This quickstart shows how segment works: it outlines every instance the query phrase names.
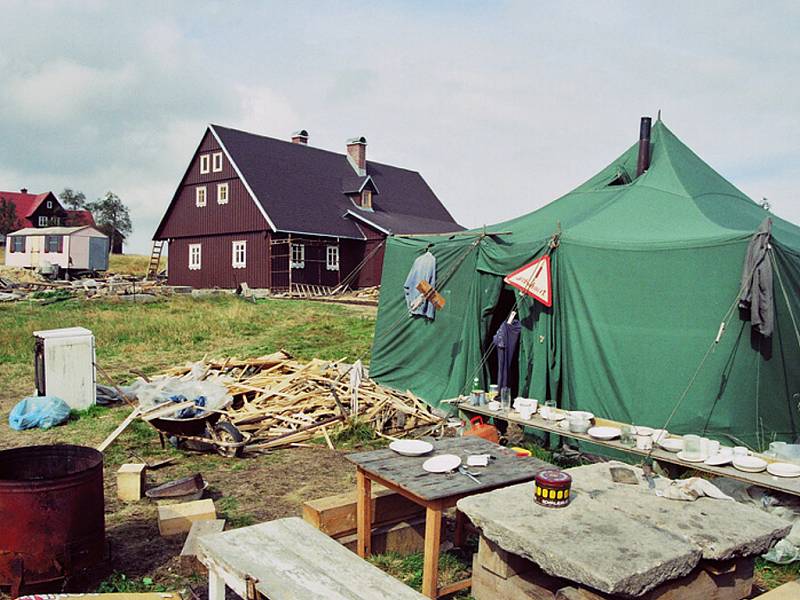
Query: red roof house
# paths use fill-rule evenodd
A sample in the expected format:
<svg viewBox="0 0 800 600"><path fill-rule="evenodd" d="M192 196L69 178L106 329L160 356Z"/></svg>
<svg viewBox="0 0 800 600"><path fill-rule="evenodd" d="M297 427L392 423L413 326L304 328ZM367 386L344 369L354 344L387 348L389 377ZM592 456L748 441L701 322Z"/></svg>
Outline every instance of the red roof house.
<svg viewBox="0 0 800 600"><path fill-rule="evenodd" d="M22 188L19 192L0 191L0 202L4 201L9 202L15 206L19 224L13 229L20 229L28 227L39 227L62 226L67 215L65 210L52 192L48 192L37 194L30 194L26 188Z"/></svg>

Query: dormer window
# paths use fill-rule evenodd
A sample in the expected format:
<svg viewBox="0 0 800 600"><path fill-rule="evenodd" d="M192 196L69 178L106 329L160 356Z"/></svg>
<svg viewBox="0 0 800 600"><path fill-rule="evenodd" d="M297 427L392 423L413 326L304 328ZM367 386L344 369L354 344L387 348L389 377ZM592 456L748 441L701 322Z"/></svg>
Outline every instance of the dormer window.
<svg viewBox="0 0 800 600"><path fill-rule="evenodd" d="M200 174L208 174L210 171L210 155L206 154L200 155Z"/></svg>
<svg viewBox="0 0 800 600"><path fill-rule="evenodd" d="M364 189L361 194L361 207L367 209L372 209L372 190Z"/></svg>
<svg viewBox="0 0 800 600"><path fill-rule="evenodd" d="M222 165L223 157L222 152L217 152L212 154L212 172L222 172Z"/></svg>

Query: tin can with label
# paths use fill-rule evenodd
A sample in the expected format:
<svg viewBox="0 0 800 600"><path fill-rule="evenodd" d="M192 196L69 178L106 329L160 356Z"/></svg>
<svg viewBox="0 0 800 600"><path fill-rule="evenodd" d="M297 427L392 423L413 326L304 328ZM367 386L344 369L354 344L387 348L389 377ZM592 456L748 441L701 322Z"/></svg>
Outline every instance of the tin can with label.
<svg viewBox="0 0 800 600"><path fill-rule="evenodd" d="M534 499L538 504L549 507L564 507L568 505L570 501L570 494L572 479L570 475L558 469L546 469L538 472L535 478L534 495Z"/></svg>

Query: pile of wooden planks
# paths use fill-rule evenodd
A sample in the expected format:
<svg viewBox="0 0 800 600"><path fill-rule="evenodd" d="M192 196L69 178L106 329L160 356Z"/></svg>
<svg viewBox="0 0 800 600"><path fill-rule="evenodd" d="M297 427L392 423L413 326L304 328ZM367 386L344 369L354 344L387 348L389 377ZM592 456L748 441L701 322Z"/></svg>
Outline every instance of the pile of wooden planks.
<svg viewBox="0 0 800 600"><path fill-rule="evenodd" d="M196 364L170 370L166 376L183 377L201 370L203 379L218 379L226 385L234 400L230 408L224 411L231 422L241 431L249 433L248 447L252 449L269 449L299 444L322 435L331 448L331 437L354 419L372 428L378 435L392 437L419 436L429 434L443 426L443 419L432 412L431 408L409 391L402 393L383 387L364 377L357 389L357 402L352 402L354 390L351 386L350 366L343 363L314 359L308 362L296 361L284 350L270 355L244 360L233 358L203 361L199 370ZM353 415L349 409L357 404L357 415Z"/></svg>

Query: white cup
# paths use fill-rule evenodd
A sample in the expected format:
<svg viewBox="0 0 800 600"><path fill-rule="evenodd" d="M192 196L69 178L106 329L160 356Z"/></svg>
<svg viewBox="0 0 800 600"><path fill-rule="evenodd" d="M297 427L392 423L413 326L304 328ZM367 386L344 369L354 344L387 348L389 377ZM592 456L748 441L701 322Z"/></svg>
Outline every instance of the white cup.
<svg viewBox="0 0 800 600"><path fill-rule="evenodd" d="M719 441L713 440L708 440L708 456L715 456L720 453L721 446Z"/></svg>
<svg viewBox="0 0 800 600"><path fill-rule="evenodd" d="M524 420L530 419L533 413L533 407L529 406L521 406L518 410L520 417Z"/></svg>
<svg viewBox="0 0 800 600"><path fill-rule="evenodd" d="M737 446L733 448L733 452L734 456L746 456L750 453L749 452L747 448L742 446Z"/></svg>
<svg viewBox="0 0 800 600"><path fill-rule="evenodd" d="M549 421L551 408L547 406L543 406L539 409L539 413L543 419L548 420Z"/></svg>
<svg viewBox="0 0 800 600"><path fill-rule="evenodd" d="M636 435L636 448L640 450L647 451L651 450L653 446L653 438L649 435Z"/></svg>

